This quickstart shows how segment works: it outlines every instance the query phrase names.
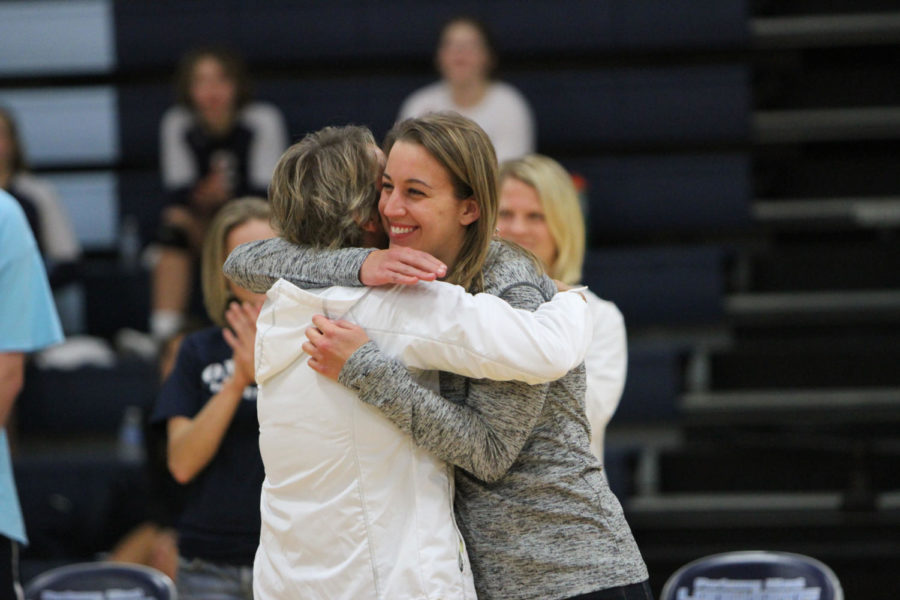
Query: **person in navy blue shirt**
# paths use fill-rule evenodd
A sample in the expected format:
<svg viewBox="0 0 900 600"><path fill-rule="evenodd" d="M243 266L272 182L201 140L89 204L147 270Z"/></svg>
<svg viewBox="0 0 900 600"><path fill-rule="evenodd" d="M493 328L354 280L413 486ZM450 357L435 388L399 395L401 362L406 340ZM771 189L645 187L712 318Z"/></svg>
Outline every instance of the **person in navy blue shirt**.
<svg viewBox="0 0 900 600"><path fill-rule="evenodd" d="M238 54L220 47L198 47L184 56L177 70L176 87L178 102L166 111L160 123L160 164L163 187L167 198L156 240L158 259L153 269L150 332L157 345L196 317L200 317L195 294L198 259L208 226L219 209L233 199L249 195L265 197L274 167L288 143L288 131L282 111L270 103L252 99L246 66Z"/></svg>
<svg viewBox="0 0 900 600"><path fill-rule="evenodd" d="M177 521L179 560L176 582L180 598L252 598L252 565L259 539L260 522L259 501L264 472L259 450L253 354L257 315L266 295L249 292L225 279L221 267L230 251L239 244L276 236L269 223L270 205L259 197L234 200L221 209L212 222L204 243L201 273L206 310L216 326L188 335L182 343L173 369L161 388L151 421L167 423L168 466L175 480L187 486L184 508Z"/></svg>

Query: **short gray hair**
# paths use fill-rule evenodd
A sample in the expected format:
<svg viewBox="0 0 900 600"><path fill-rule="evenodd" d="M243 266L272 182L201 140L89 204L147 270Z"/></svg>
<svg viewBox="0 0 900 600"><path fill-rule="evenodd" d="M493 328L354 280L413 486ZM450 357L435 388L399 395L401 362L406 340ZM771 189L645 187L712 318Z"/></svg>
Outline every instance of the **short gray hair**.
<svg viewBox="0 0 900 600"><path fill-rule="evenodd" d="M285 151L275 168L269 191L273 214L273 223L282 238L294 243L324 248L338 248L363 245L364 225L378 216L377 209L378 195L375 180L380 170L375 151L377 147L371 132L367 128L358 126L338 127L327 127L308 135Z"/></svg>

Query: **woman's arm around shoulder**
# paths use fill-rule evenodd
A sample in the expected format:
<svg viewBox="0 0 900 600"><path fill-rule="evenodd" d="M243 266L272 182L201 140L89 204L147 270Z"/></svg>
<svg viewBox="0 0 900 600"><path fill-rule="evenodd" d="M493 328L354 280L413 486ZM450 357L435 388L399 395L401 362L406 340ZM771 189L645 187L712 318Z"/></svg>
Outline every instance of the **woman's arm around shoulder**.
<svg viewBox="0 0 900 600"><path fill-rule="evenodd" d="M280 277L301 288L318 288L338 285L351 287L363 285L373 286L389 284L413 284L421 280L430 281L445 274L446 266L429 254L409 248L395 248L384 250L369 248L322 249L294 244L281 238L274 238L267 240L255 241L238 246L228 257L223 268L225 275L239 285L258 293L266 292Z"/></svg>
<svg viewBox="0 0 900 600"><path fill-rule="evenodd" d="M273 238L245 243L236 247L228 257L223 267L226 276L240 286L257 293L266 292L280 277L302 288L318 288L336 285L360 286L359 271L365 259L373 249L353 248L326 250L297 245L280 238Z"/></svg>
<svg viewBox="0 0 900 600"><path fill-rule="evenodd" d="M403 364L386 356L371 342L356 350L340 372L339 382L358 393L362 400L376 407L419 445L443 460L460 467L485 481L495 481L501 478L512 465L528 438L543 409L549 386L486 380L468 380L466 402L456 403L426 389L415 382ZM523 307L534 308L541 304L544 298L533 280L525 285L508 287L507 294Z"/></svg>
<svg viewBox="0 0 900 600"><path fill-rule="evenodd" d="M409 367L452 372L463 376L496 380L515 380L535 384L558 379L583 361L593 338L591 312L583 296L577 291L557 293L550 302L545 302L534 312L516 308L497 296L485 293L470 295L462 287L439 283L423 284L413 294L400 290L392 303L401 322L392 324L390 329L404 335L404 341L397 358Z"/></svg>

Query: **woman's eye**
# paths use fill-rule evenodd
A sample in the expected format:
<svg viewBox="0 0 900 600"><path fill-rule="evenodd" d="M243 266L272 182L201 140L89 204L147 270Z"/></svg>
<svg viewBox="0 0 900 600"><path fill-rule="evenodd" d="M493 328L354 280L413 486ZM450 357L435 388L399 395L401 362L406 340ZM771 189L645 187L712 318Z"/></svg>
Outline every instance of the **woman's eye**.
<svg viewBox="0 0 900 600"><path fill-rule="evenodd" d="M382 190L393 190L393 184L389 182L385 181L383 182L382 183Z"/></svg>
<svg viewBox="0 0 900 600"><path fill-rule="evenodd" d="M532 214L528 216L530 220L536 222L542 222L545 220L545 216L542 214Z"/></svg>

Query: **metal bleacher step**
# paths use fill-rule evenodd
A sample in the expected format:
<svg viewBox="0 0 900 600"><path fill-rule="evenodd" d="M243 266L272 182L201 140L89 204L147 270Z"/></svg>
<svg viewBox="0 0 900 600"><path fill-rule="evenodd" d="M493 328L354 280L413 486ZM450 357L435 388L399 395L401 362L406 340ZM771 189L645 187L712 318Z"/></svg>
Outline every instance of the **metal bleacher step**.
<svg viewBox="0 0 900 600"><path fill-rule="evenodd" d="M757 111L753 117L753 137L756 142L770 144L786 144L816 142L864 140L892 140L900 138L900 106L876 106L869 107L781 110L771 110Z"/></svg>
<svg viewBox="0 0 900 600"><path fill-rule="evenodd" d="M796 292L743 293L733 294L725 298L725 311L733 319L740 322L787 323L794 325L806 323L819 324L835 318L857 322L882 320L895 321L900 319L900 290L886 289Z"/></svg>
<svg viewBox="0 0 900 600"><path fill-rule="evenodd" d="M759 425L783 428L817 426L836 426L840 428L851 428L857 426L873 425L895 428L900 421L900 387L877 388L733 390L689 392L681 396L681 412L693 426L708 426L717 425L747 427Z"/></svg>
<svg viewBox="0 0 900 600"><path fill-rule="evenodd" d="M842 495L838 493L720 493L675 493L641 496L632 496L628 501L627 510L631 513L700 512L709 511L718 512L742 510L753 511L814 511L819 510L832 511L841 508Z"/></svg>
<svg viewBox="0 0 900 600"><path fill-rule="evenodd" d="M692 392L682 395L682 408L694 411L723 411L739 409L802 409L884 407L900 409L900 387L888 387L869 389L806 389L784 390L757 390Z"/></svg>
<svg viewBox="0 0 900 600"><path fill-rule="evenodd" d="M865 14L822 15L811 15L758 18L752 20L750 24L752 39L758 48L795 48L825 46L852 46L891 44L900 42L900 12L880 12Z"/></svg>
<svg viewBox="0 0 900 600"><path fill-rule="evenodd" d="M761 198L754 201L751 208L754 219L759 223L779 227L797 226L822 228L835 227L853 227L882 229L900 227L900 196L861 196L857 197L784 198Z"/></svg>

